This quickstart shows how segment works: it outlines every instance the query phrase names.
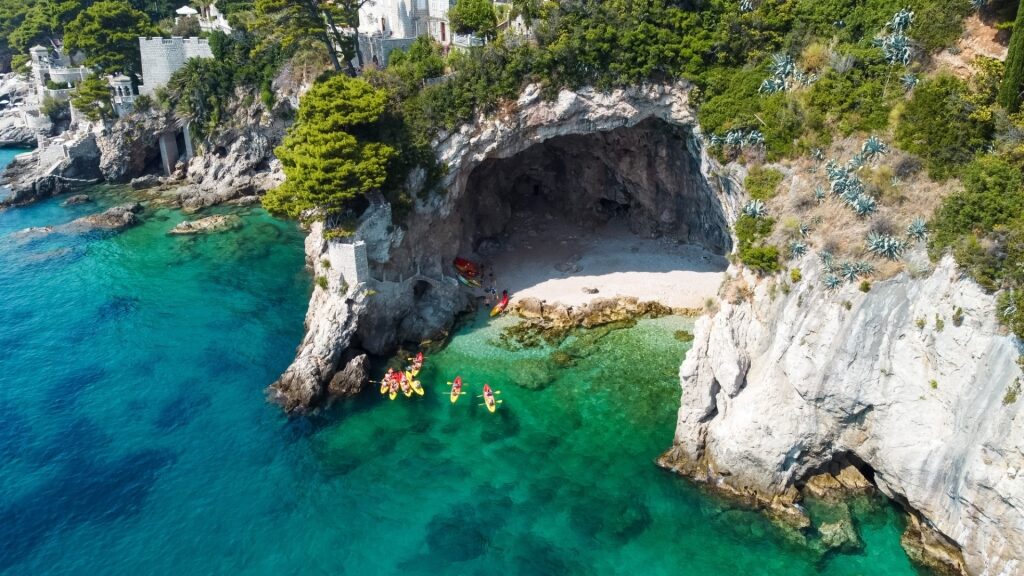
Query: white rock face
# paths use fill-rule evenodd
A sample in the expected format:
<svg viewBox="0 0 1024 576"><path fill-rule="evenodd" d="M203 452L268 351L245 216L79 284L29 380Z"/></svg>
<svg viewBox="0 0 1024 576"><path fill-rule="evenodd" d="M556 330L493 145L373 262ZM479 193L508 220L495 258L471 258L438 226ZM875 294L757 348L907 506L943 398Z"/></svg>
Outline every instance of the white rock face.
<svg viewBox="0 0 1024 576"><path fill-rule="evenodd" d="M724 304L714 316L701 318L696 325L694 345L680 369L682 396L674 445L662 462L688 475L739 491L756 490L768 499L839 455L853 454L872 468L880 490L921 514L932 527L961 547L969 574L996 575L1024 574L1024 399L1003 405L1007 389L1021 376L1016 342L999 327L994 310L994 298L960 275L949 256L927 277L915 279L904 276L874 284L866 295L850 284L831 294L822 287L818 263L810 256L802 262L805 279L773 299L763 282L755 292L753 303ZM952 319L956 308L963 309L960 326Z"/></svg>
<svg viewBox="0 0 1024 576"><path fill-rule="evenodd" d="M323 237L323 223L314 222L305 241L307 263L312 267L315 277L322 276L329 279L326 289L315 284L305 320L306 334L298 348L296 358L281 377L268 388L268 396L271 401L278 403L288 412L299 412L323 403L327 385L340 367L338 366L356 328L356 321L364 304L364 294L351 291L343 291L342 279L336 274L330 274L331 268L324 266L324 261L330 262L329 241Z"/></svg>

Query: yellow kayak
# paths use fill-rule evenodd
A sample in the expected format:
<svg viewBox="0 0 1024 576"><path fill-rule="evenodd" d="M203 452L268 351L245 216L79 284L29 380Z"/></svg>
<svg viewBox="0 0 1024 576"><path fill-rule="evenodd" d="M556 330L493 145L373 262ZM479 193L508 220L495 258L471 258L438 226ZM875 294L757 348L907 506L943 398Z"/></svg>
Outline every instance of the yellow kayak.
<svg viewBox="0 0 1024 576"><path fill-rule="evenodd" d="M410 373L406 372L406 380L409 384L412 390L418 395L423 396L424 394L424 390L420 382L414 379L414 376Z"/></svg>

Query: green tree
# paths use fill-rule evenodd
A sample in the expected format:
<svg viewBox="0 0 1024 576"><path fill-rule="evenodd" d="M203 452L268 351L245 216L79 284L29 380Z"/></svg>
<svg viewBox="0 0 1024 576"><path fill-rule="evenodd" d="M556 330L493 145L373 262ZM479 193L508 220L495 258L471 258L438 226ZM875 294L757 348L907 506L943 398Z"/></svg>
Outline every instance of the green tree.
<svg viewBox="0 0 1024 576"><path fill-rule="evenodd" d="M186 61L183 66L173 73L166 86L166 98L177 115L193 123L195 136L202 138L212 133L220 123L227 105L233 93L234 83L232 63L219 59L193 58Z"/></svg>
<svg viewBox="0 0 1024 576"><path fill-rule="evenodd" d="M111 89L107 82L98 76L92 75L79 83L71 100L72 106L90 121L113 118Z"/></svg>
<svg viewBox="0 0 1024 576"><path fill-rule="evenodd" d="M347 50L357 51L355 39L340 32L343 26L357 26L358 9L366 0L341 0L333 2L326 0L255 0L256 29L260 29L266 42L277 42L287 49L306 40L316 40L324 45L333 67L337 72L342 69L341 53Z"/></svg>
<svg viewBox="0 0 1024 576"><path fill-rule="evenodd" d="M1016 18L1005 64L1005 70L997 101L1011 113L1016 112L1020 107L1022 91L1024 93L1024 9L1018 7Z"/></svg>
<svg viewBox="0 0 1024 576"><path fill-rule="evenodd" d="M486 38L493 38L496 33L497 18L490 0L457 0L456 4L448 11L448 17L454 31L458 33L473 33Z"/></svg>
<svg viewBox="0 0 1024 576"><path fill-rule="evenodd" d="M85 64L103 73L115 73L120 72L137 76L140 71L140 62L138 37L158 35L159 31L151 23L145 13L135 9L125 0L103 0L91 6L82 12L66 26L64 38L66 47L71 51L82 50L86 55Z"/></svg>
<svg viewBox="0 0 1024 576"><path fill-rule="evenodd" d="M385 91L374 88L364 80L341 75L336 75L316 84L302 97L297 120L282 143L275 151L287 178L285 183L265 196L262 204L271 212L296 217L307 209L318 208L326 215L337 214L350 207L353 201L381 188L388 176L388 166L395 154L395 148L375 139L379 131L376 126L385 110L388 96Z"/></svg>

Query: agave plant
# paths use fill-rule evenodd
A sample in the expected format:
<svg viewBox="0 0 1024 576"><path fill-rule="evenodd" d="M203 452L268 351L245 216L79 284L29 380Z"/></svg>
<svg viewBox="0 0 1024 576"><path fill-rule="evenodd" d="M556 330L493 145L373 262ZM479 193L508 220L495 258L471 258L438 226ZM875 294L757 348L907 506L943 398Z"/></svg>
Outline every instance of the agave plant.
<svg viewBox="0 0 1024 576"><path fill-rule="evenodd" d="M748 202L743 209L743 214L759 219L767 216L767 209L763 202L755 199Z"/></svg>
<svg viewBox="0 0 1024 576"><path fill-rule="evenodd" d="M1016 314L1017 310L1015 295L1015 292L1013 288L1010 288L1008 292L1008 296L1006 300L1007 304L1001 311L1001 315L1005 318L1009 318Z"/></svg>
<svg viewBox="0 0 1024 576"><path fill-rule="evenodd" d="M819 251L819 260L821 261L822 267L826 272L831 273L834 269L834 257L831 251L825 250Z"/></svg>
<svg viewBox="0 0 1024 576"><path fill-rule="evenodd" d="M828 290L834 290L839 288L842 283L840 279L833 274L829 273L823 277L823 282L825 286Z"/></svg>
<svg viewBox="0 0 1024 576"><path fill-rule="evenodd" d="M797 240L793 241L789 244L789 250L791 257L798 258L804 256L807 252L808 249L807 244L801 241Z"/></svg>
<svg viewBox="0 0 1024 576"><path fill-rule="evenodd" d="M863 276L867 276L874 273L875 267L870 263L866 261L857 261L854 265L857 271L858 275Z"/></svg>
<svg viewBox="0 0 1024 576"><path fill-rule="evenodd" d="M877 137L872 135L863 143L860 154L865 160L870 161L877 157L885 154L889 151L888 146Z"/></svg>
<svg viewBox="0 0 1024 576"><path fill-rule="evenodd" d="M900 64L907 65L910 63L912 52L910 41L902 32L882 37L880 44L886 59L890 64Z"/></svg>
<svg viewBox="0 0 1024 576"><path fill-rule="evenodd" d="M906 249L906 243L902 240L888 235L884 235L872 232L868 235L867 243L869 251L879 256L884 257L890 260L897 260L903 253Z"/></svg>
<svg viewBox="0 0 1024 576"><path fill-rule="evenodd" d="M864 164L866 159L860 152L852 157L847 164L847 171L852 172L860 169Z"/></svg>
<svg viewBox="0 0 1024 576"><path fill-rule="evenodd" d="M824 201L826 197L826 192L821 186L817 186L814 192L814 196L817 202L820 203Z"/></svg>
<svg viewBox="0 0 1024 576"><path fill-rule="evenodd" d="M745 135L743 131L734 129L726 133L724 140L724 144L728 146L737 148L741 147L745 139Z"/></svg>
<svg viewBox="0 0 1024 576"><path fill-rule="evenodd" d="M852 206L858 216L863 217L873 214L877 209L877 205L874 198L864 193L858 195L852 204Z"/></svg>
<svg viewBox="0 0 1024 576"><path fill-rule="evenodd" d="M913 22L915 13L906 8L903 8L892 17L886 25L889 28L894 32L899 33L905 32Z"/></svg>
<svg viewBox="0 0 1024 576"><path fill-rule="evenodd" d="M797 72L796 63L794 59L791 55L783 53L777 53L772 55L772 64L771 69L772 75L778 78L788 78L792 76Z"/></svg>
<svg viewBox="0 0 1024 576"><path fill-rule="evenodd" d="M765 143L765 139L763 133L758 130L752 130L747 133L745 138L745 142L748 146L757 147L763 147Z"/></svg>
<svg viewBox="0 0 1024 576"><path fill-rule="evenodd" d="M825 167L826 174L831 183L839 179L847 177L847 171L839 166L839 164L833 159L829 159Z"/></svg>
<svg viewBox="0 0 1024 576"><path fill-rule="evenodd" d="M927 240L928 232L926 221L921 217L917 217L909 224L906 230L908 237L917 241Z"/></svg>
<svg viewBox="0 0 1024 576"><path fill-rule="evenodd" d="M917 85L918 81L917 76L912 73L906 73L901 78L901 82L904 89L908 91L912 89Z"/></svg>
<svg viewBox="0 0 1024 576"><path fill-rule="evenodd" d="M786 87L785 80L773 77L763 80L758 89L759 93L772 94L779 92L784 91Z"/></svg>
<svg viewBox="0 0 1024 576"><path fill-rule="evenodd" d="M857 280L859 274L855 265L850 262L844 262L840 264L839 269L840 276L847 282L853 282Z"/></svg>
<svg viewBox="0 0 1024 576"><path fill-rule="evenodd" d="M801 222L799 225L798 230L799 233L802 238L807 238L811 231L810 225Z"/></svg>
<svg viewBox="0 0 1024 576"><path fill-rule="evenodd" d="M983 10L988 4L987 0L971 0L971 4L973 9L977 11Z"/></svg>
<svg viewBox="0 0 1024 576"><path fill-rule="evenodd" d="M750 12L754 10L754 6L752 0L741 0L739 7L741 13L746 13Z"/></svg>
<svg viewBox="0 0 1024 576"><path fill-rule="evenodd" d="M811 155L813 159L820 162L820 161L824 160L824 152L819 148L816 147L811 149Z"/></svg>

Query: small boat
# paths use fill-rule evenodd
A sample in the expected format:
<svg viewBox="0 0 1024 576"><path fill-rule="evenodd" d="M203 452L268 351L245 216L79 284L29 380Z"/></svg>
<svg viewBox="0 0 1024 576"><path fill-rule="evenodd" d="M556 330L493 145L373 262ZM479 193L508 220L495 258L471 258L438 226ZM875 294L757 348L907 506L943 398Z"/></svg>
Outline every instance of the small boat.
<svg viewBox="0 0 1024 576"><path fill-rule="evenodd" d="M460 274L468 279L473 279L480 276L480 269L479 265L469 260L460 257L456 257L453 262L456 269Z"/></svg>
<svg viewBox="0 0 1024 576"><path fill-rule="evenodd" d="M493 392L488 384L485 384L483 388L483 397L485 405L490 413L494 413L496 409L496 401Z"/></svg>
<svg viewBox="0 0 1024 576"><path fill-rule="evenodd" d="M424 394L424 390L420 382L416 380L413 375L408 371L405 376L406 376L406 382L408 382L411 389L418 395L423 396Z"/></svg>
<svg viewBox="0 0 1024 576"><path fill-rule="evenodd" d="M509 295L507 290L504 290L502 300L491 309L490 316L492 317L496 316L500 314L505 310L509 303Z"/></svg>
<svg viewBox="0 0 1024 576"><path fill-rule="evenodd" d="M456 403L461 393L462 387L462 383L461 376L456 376L453 382L449 383L452 387L450 393L450 401L452 404Z"/></svg>
<svg viewBox="0 0 1024 576"><path fill-rule="evenodd" d="M406 378L404 373L399 373L398 379L403 394L407 397L411 397L413 393L413 390L409 382Z"/></svg>
<svg viewBox="0 0 1024 576"><path fill-rule="evenodd" d="M391 378L389 385L389 399L393 400L397 397L399 389L399 383L397 378Z"/></svg>

